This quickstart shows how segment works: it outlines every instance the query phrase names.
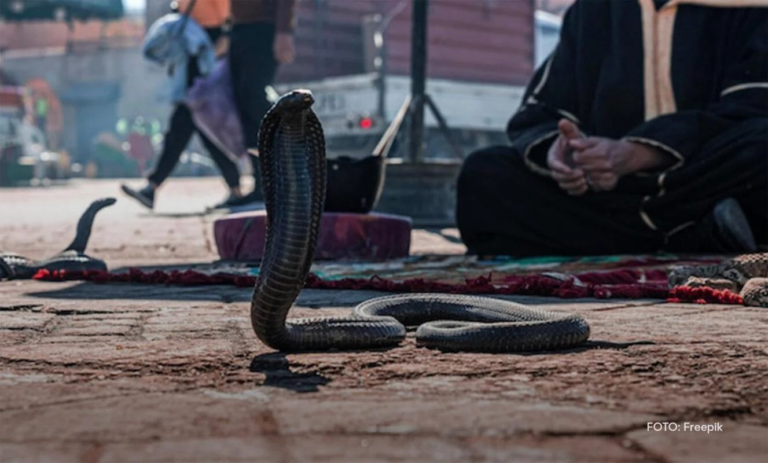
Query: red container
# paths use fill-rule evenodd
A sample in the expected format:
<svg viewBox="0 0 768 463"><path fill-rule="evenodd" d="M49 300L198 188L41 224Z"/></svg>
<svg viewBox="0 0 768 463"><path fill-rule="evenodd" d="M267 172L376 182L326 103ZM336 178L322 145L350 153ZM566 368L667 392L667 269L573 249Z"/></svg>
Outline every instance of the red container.
<svg viewBox="0 0 768 463"><path fill-rule="evenodd" d="M411 236L411 220L405 217L375 213L365 214L333 213L323 213L315 256L315 260L334 260L373 261L403 258L409 255ZM217 247L221 259L233 261L259 261L263 255L266 236L266 211L256 211L229 215L214 222L214 234Z"/></svg>

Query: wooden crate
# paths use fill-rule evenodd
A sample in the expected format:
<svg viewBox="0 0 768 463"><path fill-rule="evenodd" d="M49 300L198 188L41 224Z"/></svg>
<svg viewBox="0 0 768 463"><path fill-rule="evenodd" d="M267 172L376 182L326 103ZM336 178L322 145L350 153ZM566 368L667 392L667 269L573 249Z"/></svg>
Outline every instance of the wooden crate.
<svg viewBox="0 0 768 463"><path fill-rule="evenodd" d="M525 84L533 71L534 37L533 0L431 0L429 21L428 77L466 81L521 85ZM403 0L300 0L297 9L297 60L279 71L278 82L296 82L365 72L363 49L362 22L365 15L378 13L385 15ZM396 75L408 75L410 71L411 0L405 0L406 5L391 23L386 33L388 71Z"/></svg>

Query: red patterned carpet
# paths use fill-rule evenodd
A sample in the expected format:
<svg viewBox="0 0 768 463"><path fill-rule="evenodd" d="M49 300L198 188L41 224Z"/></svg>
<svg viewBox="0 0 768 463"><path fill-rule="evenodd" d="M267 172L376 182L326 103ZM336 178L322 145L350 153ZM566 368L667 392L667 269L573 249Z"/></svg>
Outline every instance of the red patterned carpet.
<svg viewBox="0 0 768 463"><path fill-rule="evenodd" d="M666 299L677 302L684 302L742 304L741 298L734 293L706 288L668 287L667 274L675 266L717 263L725 258L721 256L683 256L667 255L639 256L635 255L576 258L553 257L529 259L518 259L499 257L480 259L468 256L442 256L428 255L377 263L319 262L314 265L306 284L306 288L346 290L376 290L401 293L434 292L477 294L512 294L570 298ZM82 280L97 283L124 283L182 285L233 285L252 288L258 277L258 264L218 262L208 265L172 269L132 268L125 271L79 273L41 272L34 278L42 280Z"/></svg>

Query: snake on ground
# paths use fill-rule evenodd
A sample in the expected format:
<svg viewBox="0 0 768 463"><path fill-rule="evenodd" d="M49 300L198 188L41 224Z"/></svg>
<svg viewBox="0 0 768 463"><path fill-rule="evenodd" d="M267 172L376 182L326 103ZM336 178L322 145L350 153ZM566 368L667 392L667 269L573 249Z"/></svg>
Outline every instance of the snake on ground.
<svg viewBox="0 0 768 463"><path fill-rule="evenodd" d="M12 252L0 251L0 281L7 279L31 279L39 270L76 272L89 271L107 271L107 266L104 261L90 256L85 253L96 216L101 210L112 205L117 201L113 198L103 198L92 202L79 219L76 229L76 235L72 242L62 251L50 258L39 260L34 260Z"/></svg>
<svg viewBox="0 0 768 463"><path fill-rule="evenodd" d="M313 260L325 198L326 180L325 142L322 127L311 107L314 101L310 91L296 90L282 96L265 116L260 127L259 153L267 218L267 235L259 279L254 290L251 306L251 322L257 337L268 346L281 351L305 351L378 348L397 345L406 337L406 326L417 326L416 341L418 345L449 351L495 352L537 351L571 348L586 341L590 333L589 325L580 315L546 311L503 300L463 295L437 294L410 294L375 298L357 305L350 316L287 320L288 314L303 286Z"/></svg>

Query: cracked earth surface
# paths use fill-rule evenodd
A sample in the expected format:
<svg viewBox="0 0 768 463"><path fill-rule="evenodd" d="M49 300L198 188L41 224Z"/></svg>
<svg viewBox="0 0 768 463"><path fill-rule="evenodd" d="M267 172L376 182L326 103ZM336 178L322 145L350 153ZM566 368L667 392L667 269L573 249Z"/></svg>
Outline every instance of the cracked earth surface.
<svg viewBox="0 0 768 463"><path fill-rule="evenodd" d="M522 355L445 354L416 347L411 337L401 346L390 350L281 355L256 341L248 317L250 290L227 287L179 287L33 282L0 282L0 462L295 461L450 461L763 462L768 451L768 315L764 309L711 305L671 304L651 300L631 301L564 300L524 297L509 299L550 309L582 313L592 326L591 342L585 347L557 353ZM162 265L213 261L216 257L210 229L213 218L193 214L225 192L215 179L172 181L161 193L157 214L149 215L124 199L97 219L89 252L105 259L115 269L135 265ZM53 253L68 240L79 212L95 197L118 194L116 181L91 181L44 189L1 189L0 248L35 257ZM343 314L358 302L382 293L308 290L303 293L292 316ZM414 252L464 252L442 234L421 230L414 232ZM648 432L647 422L722 424L722 432Z"/></svg>

